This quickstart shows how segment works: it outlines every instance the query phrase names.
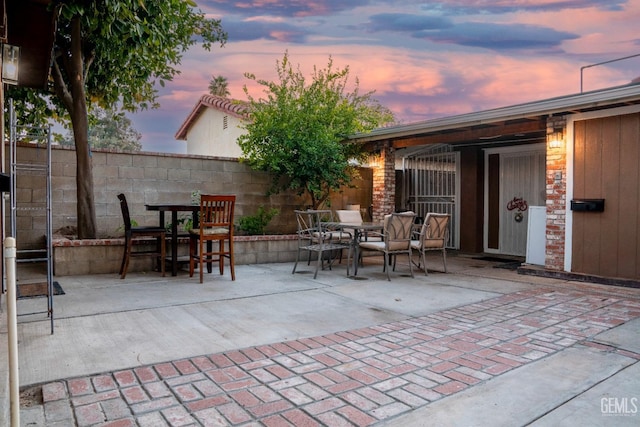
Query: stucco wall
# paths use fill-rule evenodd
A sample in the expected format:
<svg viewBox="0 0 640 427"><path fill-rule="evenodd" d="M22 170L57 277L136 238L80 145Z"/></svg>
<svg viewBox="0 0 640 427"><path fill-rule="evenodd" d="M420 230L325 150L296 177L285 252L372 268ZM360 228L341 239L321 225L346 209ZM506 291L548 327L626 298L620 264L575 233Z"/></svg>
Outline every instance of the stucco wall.
<svg viewBox="0 0 640 427"><path fill-rule="evenodd" d="M304 207L307 202L291 193L266 196L271 181L268 174L251 170L247 165L234 160L212 157L157 153L129 153L113 151L93 151L92 156L98 237L112 237L121 235L122 218L116 194L123 193L127 196L131 217L140 225L155 225L158 221L158 213L147 211L144 204L163 203L190 203L193 190L211 194L237 194L235 217L252 215L260 205L277 208L281 212L270 223L267 232L278 234L294 233L296 228L293 210ZM76 202L75 150L56 146L52 151L52 222L54 231L65 226L75 226L77 221ZM43 243L44 215L40 210L17 211L17 237L19 249L32 246L41 247ZM364 207L371 205L372 175L370 169L362 169L362 178L353 183L357 188L347 188L332 199L332 209L340 209L349 204L359 204ZM23 174L16 179L18 206L28 206L44 199L44 186L40 177ZM19 162L41 158L42 152L30 145L20 145L17 150ZM6 229L9 230L9 210L7 208Z"/></svg>
<svg viewBox="0 0 640 427"><path fill-rule="evenodd" d="M187 153L190 155L206 155L213 156L237 158L241 156L242 152L236 141L238 137L245 132L241 127L241 119L219 110L207 108L189 130L187 136ZM226 128L223 124L226 116Z"/></svg>

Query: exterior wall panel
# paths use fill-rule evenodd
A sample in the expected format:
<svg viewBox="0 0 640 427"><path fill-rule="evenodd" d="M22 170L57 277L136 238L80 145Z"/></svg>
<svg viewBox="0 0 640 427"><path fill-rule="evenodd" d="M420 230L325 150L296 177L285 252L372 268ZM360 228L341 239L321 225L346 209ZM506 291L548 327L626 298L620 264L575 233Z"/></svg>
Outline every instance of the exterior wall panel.
<svg viewBox="0 0 640 427"><path fill-rule="evenodd" d="M605 212L573 212L572 272L605 276L636 279L640 277L640 172L640 113L594 119L577 121L574 130L574 199L589 198L605 198Z"/></svg>
<svg viewBox="0 0 640 427"><path fill-rule="evenodd" d="M204 111L202 115L192 126L188 132L187 139L187 153L194 155L203 155L236 158L240 157L242 152L236 141L238 137L244 133L244 129L241 128L242 121L238 118L227 113L216 109L209 108Z"/></svg>

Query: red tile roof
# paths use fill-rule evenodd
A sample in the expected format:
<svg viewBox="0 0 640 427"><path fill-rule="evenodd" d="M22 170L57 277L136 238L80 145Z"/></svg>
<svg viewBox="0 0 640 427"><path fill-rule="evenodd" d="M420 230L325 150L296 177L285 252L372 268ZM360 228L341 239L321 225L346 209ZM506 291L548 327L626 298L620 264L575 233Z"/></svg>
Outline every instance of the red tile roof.
<svg viewBox="0 0 640 427"><path fill-rule="evenodd" d="M199 117L207 108L211 108L222 111L230 115L243 119L247 119L249 114L248 104L243 101L231 99L213 95L206 94L201 97L179 129L175 136L176 140L186 140L188 132L192 125L196 122Z"/></svg>

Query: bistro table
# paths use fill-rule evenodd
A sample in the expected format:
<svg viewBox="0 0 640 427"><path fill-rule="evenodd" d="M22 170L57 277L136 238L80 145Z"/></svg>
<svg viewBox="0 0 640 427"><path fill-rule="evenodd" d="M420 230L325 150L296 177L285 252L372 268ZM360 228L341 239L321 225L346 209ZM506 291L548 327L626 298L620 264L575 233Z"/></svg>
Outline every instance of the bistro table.
<svg viewBox="0 0 640 427"><path fill-rule="evenodd" d="M372 231L381 232L384 228L383 224L379 222L363 222L359 224L336 222L324 222L323 225L330 229L332 228L344 231L353 231L352 241L352 245L354 249L354 255L353 264L355 277L357 275L360 252L359 243L362 235L364 235L366 239L368 232Z"/></svg>
<svg viewBox="0 0 640 427"><path fill-rule="evenodd" d="M200 205L190 204L147 204L145 206L148 211L159 211L159 226L165 228L165 212L171 212L171 266L172 276L176 276L178 269L178 212L192 212L193 226L196 229L198 225L198 214L200 209Z"/></svg>

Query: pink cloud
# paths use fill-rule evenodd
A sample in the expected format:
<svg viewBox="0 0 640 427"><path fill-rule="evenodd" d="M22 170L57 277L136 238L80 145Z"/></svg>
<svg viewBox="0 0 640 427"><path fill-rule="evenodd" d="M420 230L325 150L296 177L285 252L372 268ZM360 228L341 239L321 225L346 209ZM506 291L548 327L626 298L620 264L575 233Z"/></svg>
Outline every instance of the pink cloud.
<svg viewBox="0 0 640 427"><path fill-rule="evenodd" d="M624 10L606 10L593 7L497 14L493 15L475 15L474 19L492 23L534 25L542 31L547 26L559 32L580 35L576 38L567 38L550 48L519 50L497 50L431 43L404 35L401 39L390 33L379 36L355 31L358 24L367 22L368 14L394 10L392 6L378 6L374 9L358 8L358 15L349 17L343 12L337 21L354 24L350 27L313 20L288 21L292 25L305 25L315 31L304 44L287 41L287 34L274 31L270 40L262 38L242 41L230 39L223 49L213 48L211 53L195 47L185 55L181 68L182 74L161 91L159 117L174 117L177 123L164 138L172 138L179 125L202 94L206 93L212 74L227 77L232 98L246 99L242 87L246 84L255 98L263 96L261 87L244 77L245 72L253 73L260 79L272 80L276 78L276 63L288 49L290 58L310 78L314 65L324 69L331 54L337 67L350 66L352 82L358 76L362 92L376 90L375 96L395 112L401 121L407 122L503 106L575 93L580 90L580 67L596 62L636 53L640 38L637 31L637 18L640 14L640 2L627 2ZM585 91L627 83L640 75L640 59L625 65L596 67L585 70ZM280 24L282 20L253 17L265 24ZM455 25L462 25L470 17L455 17ZM552 2L531 1L526 3L549 6ZM144 133L155 133L154 129L141 129ZM262 6L275 2L263 1ZM324 31L328 25L334 31Z"/></svg>

